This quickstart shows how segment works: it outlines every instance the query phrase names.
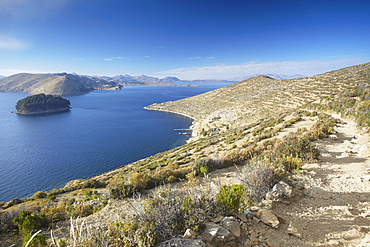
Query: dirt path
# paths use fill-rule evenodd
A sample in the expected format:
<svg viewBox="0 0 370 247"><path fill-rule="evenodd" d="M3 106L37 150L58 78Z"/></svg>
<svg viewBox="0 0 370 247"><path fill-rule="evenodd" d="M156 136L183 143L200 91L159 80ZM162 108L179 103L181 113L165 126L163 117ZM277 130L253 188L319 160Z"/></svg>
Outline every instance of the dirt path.
<svg viewBox="0 0 370 247"><path fill-rule="evenodd" d="M320 164L310 164L303 167L304 175L299 176L305 185L305 195L289 205L285 203L275 203L272 210L282 219L282 223L278 230L266 232L270 235L264 237L277 239L281 246L370 246L370 161L369 136L365 134L360 134L352 122L348 121L339 125L336 134L316 142L322 153ZM289 225L293 226L300 237L288 235Z"/></svg>

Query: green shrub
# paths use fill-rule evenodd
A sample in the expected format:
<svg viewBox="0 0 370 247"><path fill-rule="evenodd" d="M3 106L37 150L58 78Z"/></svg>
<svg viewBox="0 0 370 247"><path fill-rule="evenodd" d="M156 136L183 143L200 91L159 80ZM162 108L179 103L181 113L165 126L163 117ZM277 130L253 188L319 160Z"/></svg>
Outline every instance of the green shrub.
<svg viewBox="0 0 370 247"><path fill-rule="evenodd" d="M56 201L56 196L54 195L50 195L49 198L49 200L54 201Z"/></svg>
<svg viewBox="0 0 370 247"><path fill-rule="evenodd" d="M32 213L29 211L23 211L19 216L13 219L13 223L18 226L19 233L22 235L23 239L23 245L21 246L25 246L34 233L36 233L46 222L44 218ZM28 246L44 246L46 245L46 241L44 236L38 235L32 240L32 241L30 245Z"/></svg>
<svg viewBox="0 0 370 247"><path fill-rule="evenodd" d="M136 191L139 191L147 189L151 189L155 187L156 186L156 182L154 178L146 173L144 172L136 172L138 173L134 173L129 179L129 184L131 184Z"/></svg>
<svg viewBox="0 0 370 247"><path fill-rule="evenodd" d="M238 149L236 149L234 150L229 152L224 158L225 167L229 166L238 165L242 164L242 163L249 158L248 153L246 153L246 151Z"/></svg>
<svg viewBox="0 0 370 247"><path fill-rule="evenodd" d="M47 246L46 237L38 234L38 236L37 234L27 246L27 244L30 239L33 235L34 234L30 233L26 235L23 240L22 247L24 246L31 247L36 247Z"/></svg>
<svg viewBox="0 0 370 247"><path fill-rule="evenodd" d="M134 187L130 184L126 184L125 182L121 182L114 185L110 188L110 194L112 198L118 199L122 199L127 197L131 197L134 193Z"/></svg>
<svg viewBox="0 0 370 247"><path fill-rule="evenodd" d="M47 197L47 193L42 191L39 191L35 193L32 195L32 198L36 199L45 198Z"/></svg>
<svg viewBox="0 0 370 247"><path fill-rule="evenodd" d="M302 167L302 159L301 159L298 157L289 156L285 156L278 159L278 163L283 166L284 170L288 172L293 172L291 171L296 170Z"/></svg>
<svg viewBox="0 0 370 247"><path fill-rule="evenodd" d="M274 156L268 156L272 162L276 162L276 158L277 159L284 157L296 157L302 159L302 161L312 161L317 160L319 156L319 152L317 148L311 144L310 138L300 136L295 133L291 133L281 141L277 142L274 147L271 153Z"/></svg>
<svg viewBox="0 0 370 247"><path fill-rule="evenodd" d="M40 213L47 221L47 222L52 223L63 221L68 219L69 217L67 210L68 205L66 204L68 203L60 202L59 203L49 206L51 207L46 207L42 209Z"/></svg>
<svg viewBox="0 0 370 247"><path fill-rule="evenodd" d="M106 183L105 182L94 179L89 179L85 181L84 181L80 187L83 188L102 188L106 187Z"/></svg>
<svg viewBox="0 0 370 247"><path fill-rule="evenodd" d="M71 205L71 206L67 208L67 210L70 216L75 217L85 217L92 214L94 211L94 207L88 203L79 203L81 204Z"/></svg>
<svg viewBox="0 0 370 247"><path fill-rule="evenodd" d="M232 185L230 186L222 185L220 189L222 190L216 195L216 200L222 205L223 205L227 214L237 214L240 210L244 209L241 206L243 205L245 196L245 189L243 185Z"/></svg>
<svg viewBox="0 0 370 247"><path fill-rule="evenodd" d="M19 216L13 219L13 223L18 226L19 231L22 236L25 236L30 233L33 233L40 229L44 222L44 219L39 216L34 214L29 211L23 211Z"/></svg>

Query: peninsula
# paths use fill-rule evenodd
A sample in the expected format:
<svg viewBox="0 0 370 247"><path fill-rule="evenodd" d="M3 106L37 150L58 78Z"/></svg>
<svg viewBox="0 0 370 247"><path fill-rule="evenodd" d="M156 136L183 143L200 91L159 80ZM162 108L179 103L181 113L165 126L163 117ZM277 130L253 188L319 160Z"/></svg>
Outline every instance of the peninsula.
<svg viewBox="0 0 370 247"><path fill-rule="evenodd" d="M13 113L24 114L30 114L51 113L62 112L67 111L71 108L70 105L70 101L59 96L48 95L42 94L36 94L38 95L29 96L18 101L16 105L16 111Z"/></svg>

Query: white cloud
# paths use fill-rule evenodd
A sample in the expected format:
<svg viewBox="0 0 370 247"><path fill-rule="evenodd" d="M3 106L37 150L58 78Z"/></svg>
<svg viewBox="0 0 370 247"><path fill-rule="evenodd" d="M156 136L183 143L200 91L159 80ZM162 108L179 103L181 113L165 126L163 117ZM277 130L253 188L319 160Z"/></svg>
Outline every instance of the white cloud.
<svg viewBox="0 0 370 247"><path fill-rule="evenodd" d="M214 57L204 57L206 58L200 57L191 57L187 58L188 60L199 59L210 60L216 58Z"/></svg>
<svg viewBox="0 0 370 247"><path fill-rule="evenodd" d="M125 59L126 60L130 60L130 58L120 57L112 57L103 59L105 61L111 61L124 60Z"/></svg>
<svg viewBox="0 0 370 247"><path fill-rule="evenodd" d="M13 37L5 36L0 36L0 50L23 50L28 48L28 46L26 44L19 40Z"/></svg>
<svg viewBox="0 0 370 247"><path fill-rule="evenodd" d="M213 66L191 67L180 68L171 70L156 72L155 74L159 76L175 76L184 79L226 79L235 77L252 75L257 74L273 74L286 75L299 74L309 76L327 72L345 67L368 62L368 61L363 58L354 58L352 59L346 59L326 61L322 60L304 61L269 62L260 63L256 62L250 62L239 65L217 65Z"/></svg>

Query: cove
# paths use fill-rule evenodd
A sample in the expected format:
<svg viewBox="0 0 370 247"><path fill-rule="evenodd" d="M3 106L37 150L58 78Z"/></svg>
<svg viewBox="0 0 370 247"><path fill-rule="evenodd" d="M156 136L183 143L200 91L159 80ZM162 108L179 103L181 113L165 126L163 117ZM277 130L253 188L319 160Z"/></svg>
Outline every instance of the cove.
<svg viewBox="0 0 370 247"><path fill-rule="evenodd" d="M185 143L189 136L179 134L175 129L188 129L193 120L179 114L146 110L142 107L152 104L189 97L215 89L225 84L207 84L207 86L193 87L180 86L176 87L134 86L125 87L120 91L95 91L85 95L64 97L71 101L72 110L68 112L45 115L19 115L13 113L15 102L29 95L20 93L0 93L0 201L7 201L13 198L20 198L27 197L38 191L47 191L64 186L69 180L87 178L116 168L163 151L169 150Z"/></svg>

